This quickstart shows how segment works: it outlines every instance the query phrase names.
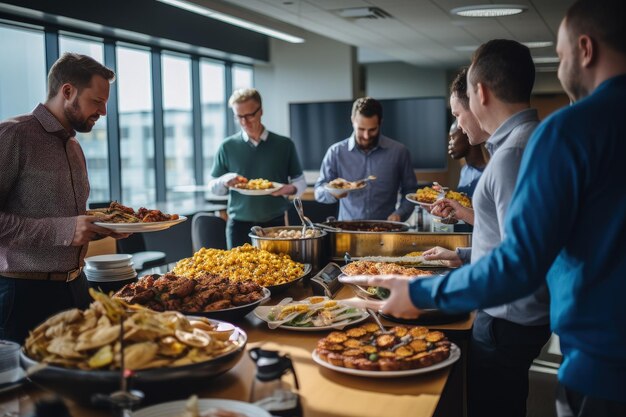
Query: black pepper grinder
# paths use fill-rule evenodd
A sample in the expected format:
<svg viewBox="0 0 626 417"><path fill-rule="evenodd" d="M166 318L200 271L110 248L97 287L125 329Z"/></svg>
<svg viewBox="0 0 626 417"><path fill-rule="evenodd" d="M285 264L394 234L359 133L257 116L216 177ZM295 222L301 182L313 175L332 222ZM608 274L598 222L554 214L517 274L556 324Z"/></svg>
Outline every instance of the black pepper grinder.
<svg viewBox="0 0 626 417"><path fill-rule="evenodd" d="M257 368L257 372L252 384L250 402L270 412L273 416L290 417L303 417L302 408L298 392L299 385L292 361L289 355L281 355L276 351L264 350L260 348L252 348L249 353ZM285 380L288 374L292 375L295 388Z"/></svg>

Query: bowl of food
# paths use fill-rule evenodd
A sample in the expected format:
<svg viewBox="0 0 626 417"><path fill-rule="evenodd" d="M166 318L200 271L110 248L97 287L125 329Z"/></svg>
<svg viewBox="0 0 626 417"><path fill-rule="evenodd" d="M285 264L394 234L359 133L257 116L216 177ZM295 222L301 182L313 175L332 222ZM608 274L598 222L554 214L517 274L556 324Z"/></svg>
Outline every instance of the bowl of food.
<svg viewBox="0 0 626 417"><path fill-rule="evenodd" d="M230 250L224 250L208 248L202 248L191 257L180 260L172 271L175 275L193 278L208 273L219 275L233 282L251 280L261 286L268 288L273 293L287 288L305 276L310 272L310 266L295 261L285 254L277 254L254 247L248 243Z"/></svg>
<svg viewBox="0 0 626 417"><path fill-rule="evenodd" d="M188 317L176 312L156 312L141 306L128 305L124 301L91 291L96 300L86 311L75 309L56 314L30 332L21 353L21 364L26 370L41 363L48 365L30 377L33 382L83 404L90 404L93 394L109 394L120 389L121 328L120 321L123 322L124 368L133 371L129 382L133 388L144 392L148 401L152 401L185 396L199 385L231 369L241 359L247 340L247 335L243 330L229 323L200 317Z"/></svg>
<svg viewBox="0 0 626 417"><path fill-rule="evenodd" d="M316 271L326 264L327 256L324 243L327 235L326 231L318 228L312 229L306 229L302 236L302 226L280 226L263 228L259 231L251 232L249 236L254 247L273 253L280 254L285 254L295 261L305 264L311 264L314 270Z"/></svg>

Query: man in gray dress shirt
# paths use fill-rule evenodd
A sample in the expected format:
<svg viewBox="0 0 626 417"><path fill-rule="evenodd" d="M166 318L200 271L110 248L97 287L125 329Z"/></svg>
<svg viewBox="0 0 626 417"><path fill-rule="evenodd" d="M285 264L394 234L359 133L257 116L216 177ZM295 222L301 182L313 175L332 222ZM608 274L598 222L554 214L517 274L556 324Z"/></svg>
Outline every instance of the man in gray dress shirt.
<svg viewBox="0 0 626 417"><path fill-rule="evenodd" d="M315 198L318 202L330 204L340 200L339 220L380 220L403 221L409 217L415 207L403 197L397 209L398 196L414 192L418 186L411 162L411 157L408 149L400 143L382 135L381 128L383 117L382 105L373 98L367 97L356 100L353 105L351 119L354 131L352 136L331 146L324 157L320 171L320 175L315 185ZM331 192L324 188L327 183L337 178L353 181L364 178L370 175L376 176L376 180L369 183L365 188L347 193Z"/></svg>
<svg viewBox="0 0 626 417"><path fill-rule="evenodd" d="M518 171L527 142L538 123L537 113L529 104L535 74L534 65L528 48L514 41L494 40L482 45L476 52L468 74L467 93L471 110L483 130L492 135L485 143L491 158L477 186L473 197L475 221L471 252L458 248L457 253L441 248L435 248L423 254L430 259L453 259L468 252L472 263L486 255L503 240L503 223L517 179ZM512 303L479 311L474 324L468 360L468 416L525 416L528 390L528 368L550 336L549 321L549 296L545 285L535 293ZM451 208L448 202L443 202L432 211L445 216Z"/></svg>

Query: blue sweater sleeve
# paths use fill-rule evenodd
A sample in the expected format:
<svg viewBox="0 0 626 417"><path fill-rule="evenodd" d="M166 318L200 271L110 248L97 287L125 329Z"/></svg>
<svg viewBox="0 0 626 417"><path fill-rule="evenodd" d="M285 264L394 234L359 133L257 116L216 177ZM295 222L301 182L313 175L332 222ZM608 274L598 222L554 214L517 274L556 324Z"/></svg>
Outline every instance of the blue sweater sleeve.
<svg viewBox="0 0 626 417"><path fill-rule="evenodd" d="M476 263L436 278L415 280L409 285L412 302L419 308L438 308L451 311L467 311L504 304L530 294L544 282L547 271L572 232L587 163L586 153L579 144L562 135L558 126L551 122L555 118L550 118L538 127L531 139L524 155L514 194L505 221L505 235L502 244Z"/></svg>

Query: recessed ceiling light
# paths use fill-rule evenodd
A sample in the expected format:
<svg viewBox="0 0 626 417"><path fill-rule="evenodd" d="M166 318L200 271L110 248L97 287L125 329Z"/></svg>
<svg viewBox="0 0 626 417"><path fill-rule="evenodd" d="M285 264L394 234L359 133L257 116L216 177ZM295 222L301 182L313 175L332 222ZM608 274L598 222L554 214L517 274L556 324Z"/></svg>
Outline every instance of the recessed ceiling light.
<svg viewBox="0 0 626 417"><path fill-rule="evenodd" d="M163 3L201 15L215 19L236 26L292 43L302 43L306 40L302 38L288 34L284 32L276 30L260 25L229 15L221 13L185 0L156 0Z"/></svg>
<svg viewBox="0 0 626 417"><path fill-rule="evenodd" d="M541 48L546 47L553 46L554 43L551 41L533 41L529 42L523 42L521 43L529 48Z"/></svg>
<svg viewBox="0 0 626 417"><path fill-rule="evenodd" d="M460 7L452 9L450 13L465 17L498 17L509 16L519 14L525 11L527 7L522 5L506 4L484 4L480 5L476 5Z"/></svg>
<svg viewBox="0 0 626 417"><path fill-rule="evenodd" d="M559 63L560 61L558 57L534 57L533 60L535 63L536 64L544 64L555 63Z"/></svg>
<svg viewBox="0 0 626 417"><path fill-rule="evenodd" d="M541 48L550 46L554 45L552 41L535 41L533 42L522 42L522 44L532 49L537 48ZM478 49L479 45L463 45L461 46L454 46L453 49L460 52L472 52Z"/></svg>

